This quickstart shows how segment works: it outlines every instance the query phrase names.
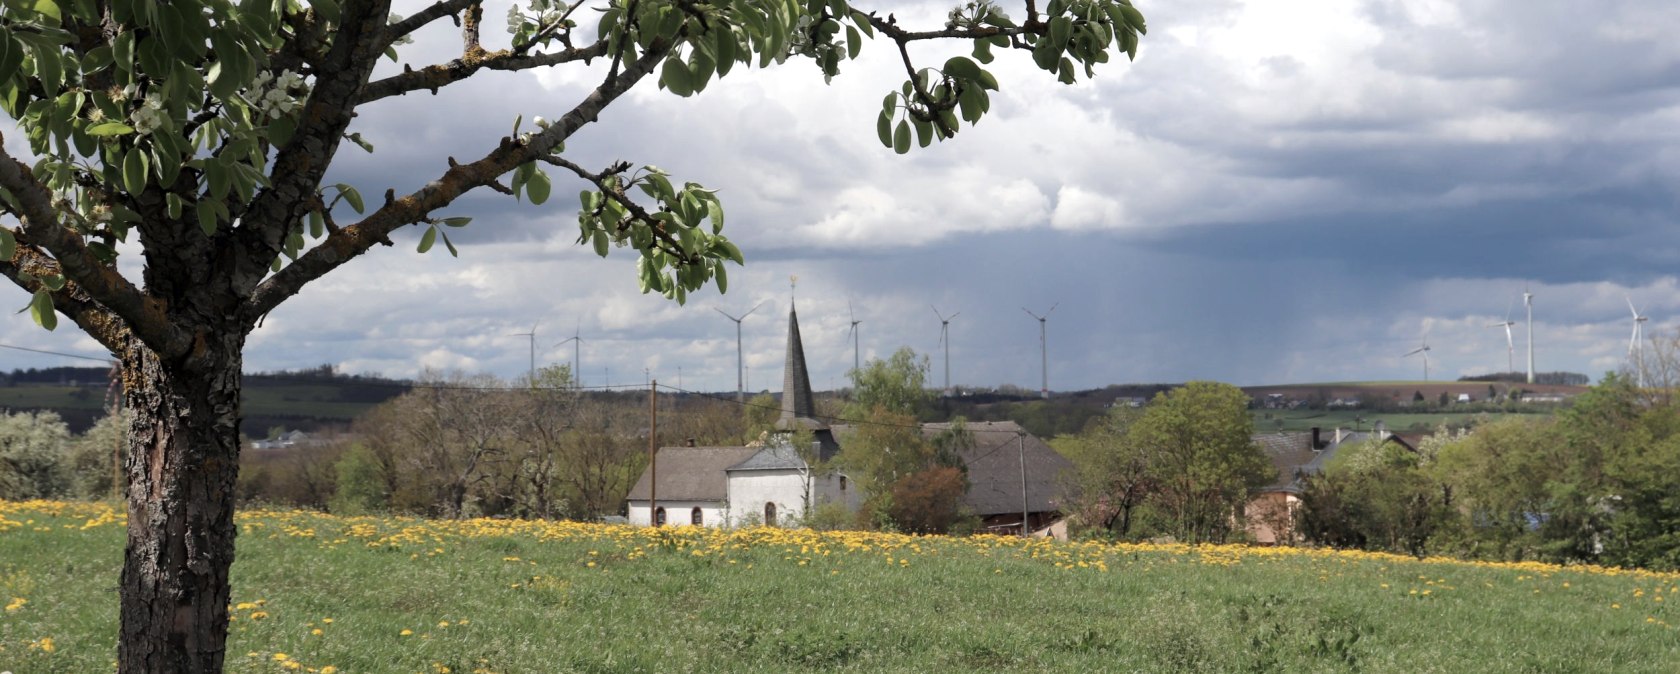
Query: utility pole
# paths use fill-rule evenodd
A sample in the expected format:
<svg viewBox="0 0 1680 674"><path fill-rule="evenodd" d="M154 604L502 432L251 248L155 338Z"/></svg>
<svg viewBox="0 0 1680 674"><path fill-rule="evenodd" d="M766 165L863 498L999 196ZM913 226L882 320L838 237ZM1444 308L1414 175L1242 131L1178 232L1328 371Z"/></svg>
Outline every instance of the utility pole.
<svg viewBox="0 0 1680 674"><path fill-rule="evenodd" d="M1018 430L1017 435L1020 466L1023 522L1022 527L1022 537L1030 537L1030 508L1028 500L1026 469L1024 457L1024 432Z"/></svg>
<svg viewBox="0 0 1680 674"><path fill-rule="evenodd" d="M656 458L657 440L657 381L649 381L649 399L650 421L648 452L650 465L650 493L649 506L650 526L662 526L658 518L657 493L657 462Z"/></svg>

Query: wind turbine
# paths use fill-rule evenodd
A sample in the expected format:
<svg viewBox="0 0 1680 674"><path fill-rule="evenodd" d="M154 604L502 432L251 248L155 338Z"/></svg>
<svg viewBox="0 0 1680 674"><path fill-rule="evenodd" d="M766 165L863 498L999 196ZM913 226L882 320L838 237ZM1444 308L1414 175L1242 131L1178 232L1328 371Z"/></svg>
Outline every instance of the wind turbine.
<svg viewBox="0 0 1680 674"><path fill-rule="evenodd" d="M529 347L530 351L529 358L529 376L528 385L535 387L535 369L534 364L535 360L534 355L534 348L536 332L538 324L534 323L530 332L524 333L512 333L508 336L526 336L529 340Z"/></svg>
<svg viewBox="0 0 1680 674"><path fill-rule="evenodd" d="M1424 381L1429 381L1429 358L1428 353L1431 349L1427 342L1427 330L1426 330L1420 347L1404 354L1403 358L1422 353L1424 370Z"/></svg>
<svg viewBox="0 0 1680 674"><path fill-rule="evenodd" d="M857 326L862 322L855 317L850 299L848 302L848 313L850 322L849 337L854 343L854 372L860 371L861 366L860 355L859 334ZM856 380L854 374L854 385Z"/></svg>
<svg viewBox="0 0 1680 674"><path fill-rule="evenodd" d="M559 347L569 342L574 344L574 358L572 370L573 379L574 386L581 387L581 375L579 355L581 342L580 331L580 324L574 328L574 336L555 344L554 347Z"/></svg>
<svg viewBox="0 0 1680 674"><path fill-rule="evenodd" d="M948 397L952 392L950 381L948 328L950 321L961 313L957 312L949 316L942 315L937 308L930 305L942 324L940 342L944 349L944 392Z"/></svg>
<svg viewBox="0 0 1680 674"><path fill-rule="evenodd" d="M1527 317L1527 383L1531 384L1535 383L1534 349L1533 332L1532 301L1534 296L1525 285L1523 296Z"/></svg>
<svg viewBox="0 0 1680 674"><path fill-rule="evenodd" d="M1643 324L1648 321L1648 317L1640 314L1631 301L1631 298L1626 298L1633 317L1633 327L1629 347L1629 358L1631 367L1635 370L1637 386L1644 388L1643 353Z"/></svg>
<svg viewBox="0 0 1680 674"><path fill-rule="evenodd" d="M1512 328L1516 323L1510 319L1510 315L1512 307L1509 304L1507 314L1505 321L1500 323L1491 324L1487 327L1503 327L1507 336L1508 350L1508 361L1507 372L1514 372L1514 341Z"/></svg>
<svg viewBox="0 0 1680 674"><path fill-rule="evenodd" d="M737 398L738 402L744 402L744 376L741 334L741 322L763 305L768 300L764 300L738 317L729 314L714 306L714 310L735 322L737 326L737 373L738 377Z"/></svg>
<svg viewBox="0 0 1680 674"><path fill-rule="evenodd" d="M1047 368L1047 342L1046 323L1047 319L1057 306L1060 306L1058 301L1042 316L1037 315L1024 307L1021 309L1040 322L1042 380L1041 387L1041 398L1049 399Z"/></svg>

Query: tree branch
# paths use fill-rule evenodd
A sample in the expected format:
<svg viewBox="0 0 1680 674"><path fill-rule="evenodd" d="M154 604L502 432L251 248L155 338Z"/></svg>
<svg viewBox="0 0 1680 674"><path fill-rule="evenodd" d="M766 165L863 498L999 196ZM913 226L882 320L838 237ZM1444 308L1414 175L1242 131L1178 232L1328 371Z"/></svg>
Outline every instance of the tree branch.
<svg viewBox="0 0 1680 674"><path fill-rule="evenodd" d="M133 333L122 318L94 299L78 284L69 281L60 291L51 292L55 310L67 316L88 334L114 353L122 353ZM46 288L41 282L23 279L22 274L38 276L59 273L59 265L46 253L35 246L21 243L12 260L0 260L0 274L11 280L30 293Z"/></svg>
<svg viewBox="0 0 1680 674"><path fill-rule="evenodd" d="M384 49L382 42L390 0L373 0L363 3L350 3L332 47L324 59L309 98L300 115L300 126L286 145L278 150L270 176L270 187L259 192L242 218L244 223L237 230L243 254L236 257L233 284L241 294L255 288L267 273L269 265L281 252L284 238L317 200L316 192L353 116L356 100Z"/></svg>
<svg viewBox="0 0 1680 674"><path fill-rule="evenodd" d="M415 14L388 26L382 39L381 51L397 40L443 17L456 15L466 8L483 0L441 0Z"/></svg>
<svg viewBox="0 0 1680 674"><path fill-rule="evenodd" d="M540 161L568 169L594 186L607 198L622 204L633 220L638 219L646 223L662 250L672 256L685 262L691 263L698 260L684 250L680 242L672 235L640 205L625 196L624 192L629 187L629 183L621 184L616 191L605 182L606 176L620 174L629 168L628 164L620 163L598 173L591 173L579 165L560 157L546 155L538 157ZM628 225L619 225L618 230L621 234L628 229Z"/></svg>
<svg viewBox="0 0 1680 674"><path fill-rule="evenodd" d="M446 63L429 66L418 70L411 70L370 83L364 89L357 103L362 104L423 89L436 93L438 89L465 79L482 70L517 71L572 62L580 60L587 61L607 54L606 42L602 40L582 48L569 48L558 52L530 55L523 55L507 51L483 52L477 55L469 54Z"/></svg>
<svg viewBox="0 0 1680 674"><path fill-rule="evenodd" d="M190 339L170 321L163 307L143 294L113 268L100 263L86 248L80 236L61 224L50 190L32 175L31 170L0 147L0 186L13 195L22 211L17 236L20 252L30 244L38 246L51 256L55 268L69 281L74 283L92 300L108 308L128 324L134 334L161 356L170 357L186 352ZM111 331L89 329L89 333L96 335ZM81 319L67 312L80 325ZM118 348L114 343L104 343L111 348Z"/></svg>
<svg viewBox="0 0 1680 674"><path fill-rule="evenodd" d="M243 308L246 320L253 322L302 289L304 285L324 275L383 241L396 229L419 221L432 211L447 206L467 191L492 183L500 176L522 164L543 156L588 123L595 121L600 111L627 91L667 56L673 45L666 40L658 40L621 74L602 83L581 102L542 132L523 142L505 137L500 146L478 161L453 166L438 179L404 197L389 200L378 210L360 222L335 232L258 286Z"/></svg>

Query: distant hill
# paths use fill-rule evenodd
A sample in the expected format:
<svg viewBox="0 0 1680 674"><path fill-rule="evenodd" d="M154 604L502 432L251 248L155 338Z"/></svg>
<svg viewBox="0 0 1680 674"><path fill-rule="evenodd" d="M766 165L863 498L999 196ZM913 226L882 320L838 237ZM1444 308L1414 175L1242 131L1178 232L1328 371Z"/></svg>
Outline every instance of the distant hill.
<svg viewBox="0 0 1680 674"><path fill-rule="evenodd" d="M268 429L279 426L310 431L325 427L345 426L357 416L380 403L405 393L412 387L411 382L373 376L336 374L328 365L309 370L246 374L244 382L242 433L255 437L267 436ZM59 414L74 431L81 432L107 413L109 402L109 367L63 367L15 370L0 374L0 408L15 411L51 410Z"/></svg>

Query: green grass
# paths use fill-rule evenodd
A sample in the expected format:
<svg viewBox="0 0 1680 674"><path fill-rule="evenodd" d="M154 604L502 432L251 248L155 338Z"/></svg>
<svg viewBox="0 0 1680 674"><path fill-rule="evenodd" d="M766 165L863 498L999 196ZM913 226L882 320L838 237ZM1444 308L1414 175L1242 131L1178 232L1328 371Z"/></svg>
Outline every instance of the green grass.
<svg viewBox="0 0 1680 674"><path fill-rule="evenodd" d="M1673 575L1415 560L1383 555L1230 547L1076 545L994 538L954 539L758 530L731 533L499 521L435 522L400 519L344 519L298 512L243 513L229 648L229 672L285 672L279 653L305 670L332 666L343 672L617 672L1086 672L1668 672L1680 658L1680 619L1668 604L1680 601L1680 579ZM111 671L114 650L116 582L122 546L120 522L99 519L101 506L0 503L0 603L19 596L28 602L0 617L0 668L17 673ZM39 648L43 637L53 638L52 654Z"/></svg>

